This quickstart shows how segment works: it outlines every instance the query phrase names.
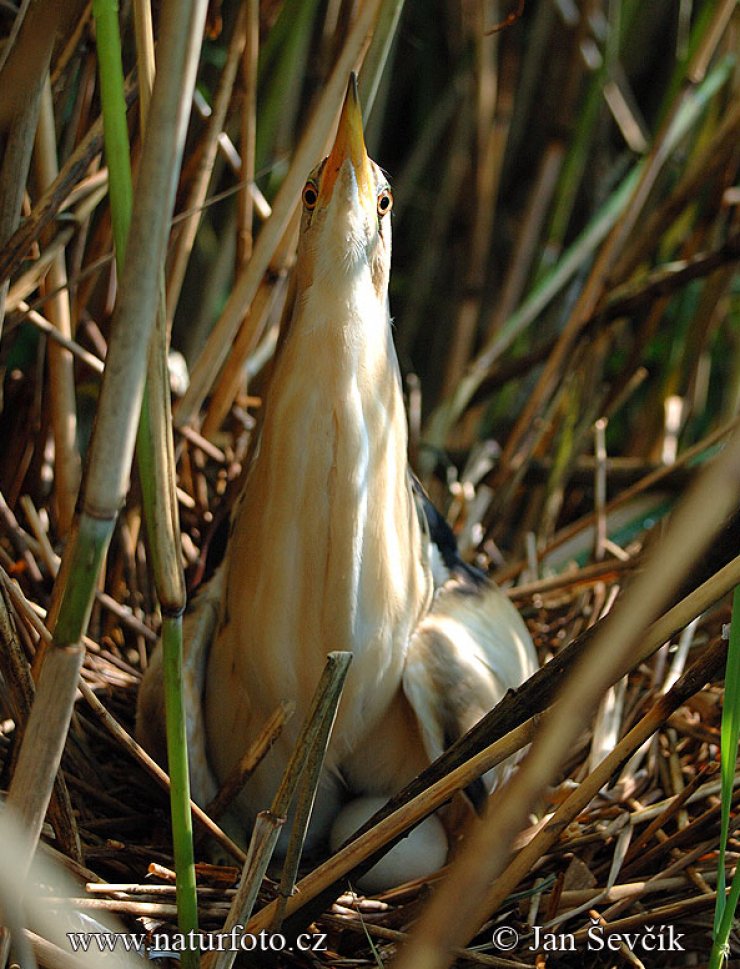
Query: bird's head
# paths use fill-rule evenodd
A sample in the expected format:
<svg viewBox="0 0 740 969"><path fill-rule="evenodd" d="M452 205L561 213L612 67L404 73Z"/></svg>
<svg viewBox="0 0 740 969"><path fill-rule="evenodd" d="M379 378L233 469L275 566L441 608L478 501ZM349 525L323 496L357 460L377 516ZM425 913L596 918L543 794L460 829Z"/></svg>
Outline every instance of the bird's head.
<svg viewBox="0 0 740 969"><path fill-rule="evenodd" d="M392 197L388 180L378 166L368 157L363 135L362 116L354 73L350 80L334 144L330 153L309 175L302 193L303 209L297 266L299 291L304 291L317 281L335 280L339 283L369 269L376 292L384 300L387 292L390 264L391 239L390 216Z"/></svg>

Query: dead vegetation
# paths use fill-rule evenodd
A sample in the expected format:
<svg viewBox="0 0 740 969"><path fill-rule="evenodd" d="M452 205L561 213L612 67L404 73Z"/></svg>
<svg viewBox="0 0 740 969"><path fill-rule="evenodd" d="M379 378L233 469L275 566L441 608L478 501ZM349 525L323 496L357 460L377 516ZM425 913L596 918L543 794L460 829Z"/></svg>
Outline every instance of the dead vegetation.
<svg viewBox="0 0 740 969"><path fill-rule="evenodd" d="M339 967L389 964L408 934L418 932L398 966L463 965L705 965L711 950L721 818L718 768L729 594L738 583L738 422L740 347L737 306L738 190L737 16L734 3L575 3L530 0L517 21L502 4L413 2L225 2L209 7L182 167L161 232L167 242L165 327L187 363L188 378L177 386L178 360L170 356L182 560L191 593L213 569L267 384L294 254L297 203L305 175L325 149L350 68L361 65L371 153L392 175L395 199L392 307L407 392L413 462L455 529L464 552L506 585L533 633L544 669L396 800L401 820L385 840L464 785L458 774L492 745L536 741L521 773L463 848L448 882L405 885L377 900L347 893L360 853L301 869L300 890L286 905L285 933L312 925L326 936L327 951L282 956L286 964ZM177 925L166 782L130 743L137 685L162 621L142 507L157 477L139 462L119 512L110 484L111 536L73 678L67 715L45 699L37 677L61 596L57 575L71 542L79 482L91 480L91 434L101 435L100 374L110 355L125 277L116 271L92 4L2 5L0 230L3 408L0 418L0 598L3 787L41 823L47 808L43 779L20 791L17 772L32 707L44 699L48 732L64 750L42 837L79 881L78 910L116 912L132 932ZM134 177L144 158L133 4L122 4L120 21ZM238 871L199 868L199 925L217 931L226 920ZM273 927L275 882L264 882L250 929ZM733 788L727 865L735 869L737 788ZM205 860L203 818L195 817L196 861ZM40 965L62 957L32 940ZM368 859L384 837L377 829L365 838ZM685 951L665 951L672 927ZM218 835L237 867L244 854ZM119 424L134 398L119 395ZM147 285L158 299L159 265Z"/></svg>

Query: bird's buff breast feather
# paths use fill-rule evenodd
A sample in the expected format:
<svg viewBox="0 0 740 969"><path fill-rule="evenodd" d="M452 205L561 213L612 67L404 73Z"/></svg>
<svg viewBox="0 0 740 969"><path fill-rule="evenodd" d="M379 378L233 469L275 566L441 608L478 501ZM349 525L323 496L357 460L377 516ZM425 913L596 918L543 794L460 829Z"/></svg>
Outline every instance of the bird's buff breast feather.
<svg viewBox="0 0 740 969"><path fill-rule="evenodd" d="M296 701L293 735L304 718L329 650L350 650L354 655L334 733L342 742L329 749L327 767L341 767L342 757L368 736L398 697L408 638L432 596L428 566L419 560L419 527L407 479L406 423L386 307L378 300L368 268L354 289L362 303L363 328L359 328L359 306L312 304L311 289L306 293L278 361L268 397L261 439L230 542L231 559L223 625L211 650L206 683L217 684L225 674L236 677L241 687L240 709L225 711L216 697L206 698L206 722L212 765L222 779L282 698ZM305 326L307 318L322 325Z"/></svg>

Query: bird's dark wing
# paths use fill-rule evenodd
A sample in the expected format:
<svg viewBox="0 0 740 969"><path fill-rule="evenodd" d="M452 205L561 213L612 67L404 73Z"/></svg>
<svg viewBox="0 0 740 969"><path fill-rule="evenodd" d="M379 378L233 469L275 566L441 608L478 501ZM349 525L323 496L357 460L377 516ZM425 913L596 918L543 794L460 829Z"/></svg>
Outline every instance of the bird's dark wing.
<svg viewBox="0 0 740 969"><path fill-rule="evenodd" d="M440 586L448 579L454 576L473 587L482 588L490 582L481 570L463 560L459 553L455 535L445 519L433 503L415 474L410 473L412 491L424 533L430 546L430 556L435 579L435 585Z"/></svg>
<svg viewBox="0 0 740 969"><path fill-rule="evenodd" d="M478 569L464 562L459 556L454 534L415 478L413 484L417 507L424 516L432 557L437 556L443 567L435 570L436 591L430 610L419 622L410 640L403 675L404 691L417 717L427 755L434 760L452 743L465 733L500 701L508 690L517 688L537 670L536 653L527 629L519 613L505 594ZM500 769L489 772L480 784L472 785L468 792L476 806L502 775Z"/></svg>

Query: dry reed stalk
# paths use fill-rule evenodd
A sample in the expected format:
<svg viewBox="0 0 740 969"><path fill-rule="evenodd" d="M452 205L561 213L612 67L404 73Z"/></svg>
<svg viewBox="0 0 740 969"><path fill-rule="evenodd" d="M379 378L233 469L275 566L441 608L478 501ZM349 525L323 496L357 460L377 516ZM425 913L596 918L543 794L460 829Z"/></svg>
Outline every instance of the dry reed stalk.
<svg viewBox="0 0 740 969"><path fill-rule="evenodd" d="M60 537L65 537L71 526L81 478L81 461L77 441L77 415L73 359L70 352L53 340L48 347L50 401L54 442L55 476L55 492L58 521L57 526ZM37 181L42 191L52 184L58 175L55 120L50 82L47 76L41 93L38 130L36 135L35 166ZM70 341L72 337L71 312L68 295L66 265L63 251L57 253L49 268L45 283L55 294L49 303L47 311L50 321L62 337Z"/></svg>
<svg viewBox="0 0 740 969"><path fill-rule="evenodd" d="M194 175L184 207L186 218L177 225L168 276L166 301L167 309L167 329L171 329L189 258L194 244L218 149L218 140L224 126L247 36L247 7L243 4L239 10L219 83L201 151L197 170Z"/></svg>
<svg viewBox="0 0 740 969"><path fill-rule="evenodd" d="M233 899L223 931L229 934L237 925L241 929L249 920L265 873L290 807L298 794L299 800L288 850L287 863L283 872L282 891L292 887L324 757L352 656L345 652L332 652L327 655L326 663L307 715L269 811L260 812L255 824L239 887ZM205 969L231 969L237 953L225 951L207 956ZM274 912L279 917L283 910L283 903L279 898L274 904Z"/></svg>
<svg viewBox="0 0 740 969"><path fill-rule="evenodd" d="M214 388L202 429L203 436L213 435L222 424L243 382L245 362L266 330L268 321L276 311L285 312L291 308L283 302L286 296L286 276L294 260L301 211L297 207L286 227L284 234L277 244L266 275L260 282L252 303L241 324Z"/></svg>
<svg viewBox="0 0 740 969"><path fill-rule="evenodd" d="M243 87L243 100L240 118L241 152L241 167L240 174L242 185L238 200L237 259L237 272L251 256L253 244L254 197L252 187L255 183L256 138L257 124L257 96L259 41L259 0L246 0L246 36L241 68Z"/></svg>
<svg viewBox="0 0 740 969"><path fill-rule="evenodd" d="M206 811L211 818L219 819L238 795L251 774L255 771L281 733L284 727L293 715L295 703L283 702L265 722L260 733L222 784L216 796L208 805Z"/></svg>
<svg viewBox="0 0 740 969"><path fill-rule="evenodd" d="M257 238L251 258L236 282L223 313L213 328L205 347L192 371L189 388L175 409L176 426L195 423L200 408L226 358L241 323L257 292L262 279L293 215L305 177L319 158L327 142L346 87L346 80L351 71L357 68L368 46L381 0L369 0L360 10L323 90L319 103L293 155L290 168L273 203L270 217L263 226Z"/></svg>
<svg viewBox="0 0 740 969"><path fill-rule="evenodd" d="M97 374L102 374L104 369L104 362L99 358L76 342L63 334L53 323L31 308L23 299L18 302L18 308L28 320L55 343L83 362Z"/></svg>

